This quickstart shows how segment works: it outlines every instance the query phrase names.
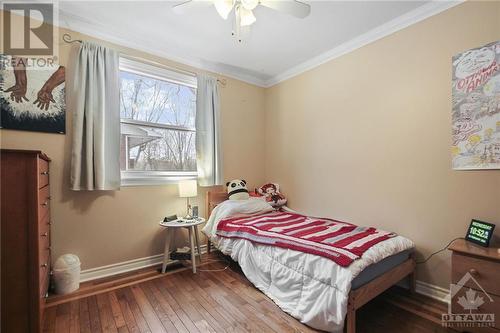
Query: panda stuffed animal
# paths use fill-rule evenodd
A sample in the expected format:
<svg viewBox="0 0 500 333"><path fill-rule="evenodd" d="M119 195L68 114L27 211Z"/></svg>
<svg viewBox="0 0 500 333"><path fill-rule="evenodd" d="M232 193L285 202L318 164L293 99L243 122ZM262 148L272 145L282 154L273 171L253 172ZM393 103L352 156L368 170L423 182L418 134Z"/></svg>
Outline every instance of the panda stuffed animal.
<svg viewBox="0 0 500 333"><path fill-rule="evenodd" d="M245 200L249 199L249 195L248 190L246 186L247 182L244 180L240 180L236 179L226 183L227 188L227 192L230 200Z"/></svg>

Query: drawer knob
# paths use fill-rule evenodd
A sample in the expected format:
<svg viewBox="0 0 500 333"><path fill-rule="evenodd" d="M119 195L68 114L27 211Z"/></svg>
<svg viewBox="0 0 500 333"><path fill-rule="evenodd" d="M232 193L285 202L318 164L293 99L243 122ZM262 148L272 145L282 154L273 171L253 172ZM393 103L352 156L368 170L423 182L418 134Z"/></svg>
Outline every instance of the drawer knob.
<svg viewBox="0 0 500 333"><path fill-rule="evenodd" d="M45 202L41 204L41 205L45 207L46 206L48 206L48 201L45 201Z"/></svg>
<svg viewBox="0 0 500 333"><path fill-rule="evenodd" d="M42 175L49 175L49 172L48 171L44 171L44 172L39 173Z"/></svg>
<svg viewBox="0 0 500 333"><path fill-rule="evenodd" d="M49 266L47 265L49 264L45 263L41 265L42 268L46 268Z"/></svg>
<svg viewBox="0 0 500 333"><path fill-rule="evenodd" d="M478 276L479 274L480 273L476 270L477 269L471 268L469 271L470 274L474 276Z"/></svg>
<svg viewBox="0 0 500 333"><path fill-rule="evenodd" d="M48 236L48 232L46 232L40 235L43 237L47 237Z"/></svg>

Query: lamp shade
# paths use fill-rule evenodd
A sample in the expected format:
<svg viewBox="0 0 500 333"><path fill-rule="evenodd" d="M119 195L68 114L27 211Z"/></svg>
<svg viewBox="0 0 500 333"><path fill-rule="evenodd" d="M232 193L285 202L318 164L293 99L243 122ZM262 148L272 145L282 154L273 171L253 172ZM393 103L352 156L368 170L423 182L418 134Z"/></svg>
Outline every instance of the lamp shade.
<svg viewBox="0 0 500 333"><path fill-rule="evenodd" d="M178 184L179 193L179 197L196 197L197 195L197 181L195 180L180 180Z"/></svg>

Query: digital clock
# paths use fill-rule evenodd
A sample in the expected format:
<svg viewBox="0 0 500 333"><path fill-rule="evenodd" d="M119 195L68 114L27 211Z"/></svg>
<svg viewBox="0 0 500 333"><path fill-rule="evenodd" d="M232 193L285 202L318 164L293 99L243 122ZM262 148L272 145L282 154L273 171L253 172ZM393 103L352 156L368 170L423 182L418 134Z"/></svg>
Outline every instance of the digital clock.
<svg viewBox="0 0 500 333"><path fill-rule="evenodd" d="M470 224L465 238L466 240L485 247L488 247L495 227L495 225L490 223L485 222L473 219Z"/></svg>

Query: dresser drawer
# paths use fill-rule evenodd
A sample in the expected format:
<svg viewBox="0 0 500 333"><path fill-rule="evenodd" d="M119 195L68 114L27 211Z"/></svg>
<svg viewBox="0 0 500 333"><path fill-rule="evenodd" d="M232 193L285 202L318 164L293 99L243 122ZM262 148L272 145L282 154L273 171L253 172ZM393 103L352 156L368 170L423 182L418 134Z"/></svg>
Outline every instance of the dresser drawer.
<svg viewBox="0 0 500 333"><path fill-rule="evenodd" d="M42 188L48 184L49 184L49 163L45 160L41 158L38 158L38 188Z"/></svg>
<svg viewBox="0 0 500 333"><path fill-rule="evenodd" d="M50 222L51 224L50 214L46 214L45 216L38 220L38 227L40 235L42 233L44 233L41 231L50 231Z"/></svg>
<svg viewBox="0 0 500 333"><path fill-rule="evenodd" d="M498 268L498 262L464 255L454 252L452 256L452 283L457 284L468 271L486 292L491 294L500 295L500 271ZM478 288L472 279L469 279L465 284L467 287Z"/></svg>
<svg viewBox="0 0 500 333"><path fill-rule="evenodd" d="M49 284L49 279L47 279L44 283L44 290L40 292L39 298L38 311L39 316L38 317L38 325L39 331L37 332L42 332L44 321L44 316L47 298L48 298L48 292L47 292Z"/></svg>
<svg viewBox="0 0 500 333"><path fill-rule="evenodd" d="M40 290L40 296L45 297L48 291L48 287L50 275L47 269L47 274L44 274L40 276L40 282L39 286ZM50 256L49 257L50 259Z"/></svg>
<svg viewBox="0 0 500 333"><path fill-rule="evenodd" d="M42 332L46 302L48 297L49 277L48 275L42 279L42 277L41 276L41 281L39 285L38 296L38 302L37 307L38 317L37 321L38 321L37 327L38 325L39 329L33 332Z"/></svg>
<svg viewBox="0 0 500 333"><path fill-rule="evenodd" d="M40 280L39 289L40 287L39 294L43 304L45 301L48 295L48 290L50 278L49 274L42 276L40 276Z"/></svg>
<svg viewBox="0 0 500 333"><path fill-rule="evenodd" d="M50 231L48 223L48 216L45 221L41 223L40 222L39 231L39 238L38 242L39 252L39 261L42 262L45 258L45 251L50 251Z"/></svg>
<svg viewBox="0 0 500 333"><path fill-rule="evenodd" d="M39 190L38 195L38 221L42 220L48 215L50 203L50 190L49 186L47 186Z"/></svg>
<svg viewBox="0 0 500 333"><path fill-rule="evenodd" d="M40 253L39 254L39 261L40 277L48 275L50 271L50 251L51 250L47 249Z"/></svg>
<svg viewBox="0 0 500 333"><path fill-rule="evenodd" d="M39 287L39 295L43 297L46 293L48 289L49 278L50 274L50 252L49 250L45 250L40 254L39 265L39 275L38 279Z"/></svg>
<svg viewBox="0 0 500 333"><path fill-rule="evenodd" d="M451 301L452 309L452 314L493 314L494 316L492 319L498 322L498 318L500 318L500 297L492 294L488 294L491 299L481 291L472 289L471 297L468 299L478 299L478 296L482 298L484 303L480 305L477 309L464 309L464 307L458 303L462 296L464 301L467 300L467 292L471 289L464 287L458 291L456 295L454 295ZM483 324L479 325L476 322L475 327L468 327L463 329L466 331L475 333L478 332L490 332L499 333L500 326L495 326L495 322L493 327L489 327ZM483 327L476 327L478 326L485 326Z"/></svg>

